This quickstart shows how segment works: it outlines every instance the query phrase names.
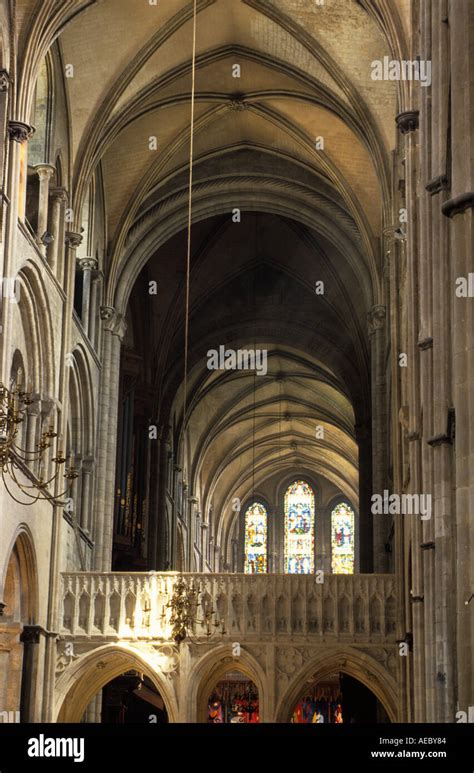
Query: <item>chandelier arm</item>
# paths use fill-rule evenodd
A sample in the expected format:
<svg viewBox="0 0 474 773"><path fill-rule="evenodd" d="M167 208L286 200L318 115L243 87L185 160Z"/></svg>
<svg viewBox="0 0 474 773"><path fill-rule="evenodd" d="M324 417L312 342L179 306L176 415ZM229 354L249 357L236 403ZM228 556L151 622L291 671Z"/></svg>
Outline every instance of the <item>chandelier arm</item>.
<svg viewBox="0 0 474 773"><path fill-rule="evenodd" d="M53 481L57 479L59 471L58 469L49 480L39 484L39 482L30 485L24 484L20 484L13 472L13 468L21 469L19 465L18 465L13 458L11 461L12 467L12 476L17 484L22 488L33 488L43 490L47 488ZM62 496L67 491L67 487L66 490L58 496ZM51 497L54 496L50 494Z"/></svg>
<svg viewBox="0 0 474 773"><path fill-rule="evenodd" d="M19 488L21 488L26 494L26 489L34 489L38 490L38 484L31 484L31 485L20 483L16 476L15 472L15 468L21 469L16 465L12 459L10 462L10 472L11 476Z"/></svg>
<svg viewBox="0 0 474 773"><path fill-rule="evenodd" d="M12 448L14 449L15 453L18 452L25 454L32 455L36 455L36 457L38 457L42 454L45 449L41 450L42 449L34 450L30 450L23 448L14 442L12 444ZM48 447L52 447L49 444Z"/></svg>
<svg viewBox="0 0 474 773"><path fill-rule="evenodd" d="M17 484L22 492L22 493L31 498L31 501L23 502L16 497L11 491L6 482L4 470L2 468L2 478L6 489L8 494L12 498L19 504L23 506L30 506L36 503L39 498L39 493L35 498L26 492Z"/></svg>
<svg viewBox="0 0 474 773"><path fill-rule="evenodd" d="M70 487L68 486L67 488L60 493L51 497L54 499L56 505L61 507L65 507L67 502L63 501L59 501L69 493Z"/></svg>
<svg viewBox="0 0 474 773"><path fill-rule="evenodd" d="M66 503L60 499L68 493L70 487L70 483L62 492L57 495L52 494L48 489L48 487L58 476L58 471L47 481L40 485L36 483L29 485L19 481L15 473L15 469L21 469L16 460L13 458L9 460L10 468L6 467L6 472L10 472L10 475L18 487L25 495L30 497L34 501L26 504L33 504L40 499L49 502L58 507L64 507ZM30 494L27 489L35 489L38 493L36 497Z"/></svg>

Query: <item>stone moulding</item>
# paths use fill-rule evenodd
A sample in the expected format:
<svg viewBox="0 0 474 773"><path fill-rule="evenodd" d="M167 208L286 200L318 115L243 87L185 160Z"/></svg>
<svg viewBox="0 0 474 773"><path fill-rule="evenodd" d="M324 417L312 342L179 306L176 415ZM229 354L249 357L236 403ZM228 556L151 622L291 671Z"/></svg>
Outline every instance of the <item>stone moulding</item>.
<svg viewBox="0 0 474 773"><path fill-rule="evenodd" d="M401 134L406 134L417 129L419 125L419 111L415 110L410 110L399 113L396 117L395 120L398 128Z"/></svg>
<svg viewBox="0 0 474 773"><path fill-rule="evenodd" d="M16 142L21 143L31 138L35 131L35 127L20 121L12 120L8 122L8 134L11 140Z"/></svg>
<svg viewBox="0 0 474 773"><path fill-rule="evenodd" d="M442 174L433 178L425 185L425 189L430 195L434 195L444 190L449 190L450 185L448 176L446 174Z"/></svg>
<svg viewBox="0 0 474 773"><path fill-rule="evenodd" d="M463 213L468 209L474 208L474 191L469 191L450 199L443 204L441 208L442 214L452 219L455 215Z"/></svg>

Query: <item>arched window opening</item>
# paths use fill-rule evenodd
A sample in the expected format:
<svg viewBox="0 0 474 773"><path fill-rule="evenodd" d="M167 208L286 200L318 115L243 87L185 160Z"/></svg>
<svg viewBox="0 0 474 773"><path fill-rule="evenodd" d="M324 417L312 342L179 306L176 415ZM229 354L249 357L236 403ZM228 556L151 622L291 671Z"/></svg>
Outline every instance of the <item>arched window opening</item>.
<svg viewBox="0 0 474 773"><path fill-rule="evenodd" d="M30 122L36 129L28 144L28 162L31 165L47 162L49 157L52 111L52 72L51 63L48 57L45 57L42 62L39 71L36 83Z"/></svg>
<svg viewBox="0 0 474 773"><path fill-rule="evenodd" d="M261 503L255 502L249 506L245 514L245 573L251 574L256 573L267 573L267 534L268 522L266 509Z"/></svg>
<svg viewBox="0 0 474 773"><path fill-rule="evenodd" d="M20 160L21 167L19 193L19 214L21 218L25 217L27 225L31 228L32 235L41 238L46 229L47 221L47 192L45 205L44 182L40 184L40 176L45 174L44 165L49 162L50 146L50 139L52 132L53 87L52 65L49 57L44 57L38 73L30 116L30 124L34 127L34 131L28 143L24 143L24 152L28 156ZM23 210L24 189L26 186L26 196ZM40 206L44 213L40 216Z"/></svg>
<svg viewBox="0 0 474 773"><path fill-rule="evenodd" d="M314 519L315 511L313 490L306 482L299 480L289 486L285 494L284 504L285 524L284 573L299 574L311 574L314 570Z"/></svg>
<svg viewBox="0 0 474 773"><path fill-rule="evenodd" d="M348 504L344 502L337 505L333 510L331 516L331 536L332 574L354 574L354 543L355 539L354 528L354 512Z"/></svg>
<svg viewBox="0 0 474 773"><path fill-rule="evenodd" d="M258 689L253 681L240 672L228 672L223 680L219 681L213 690L208 701L207 722L213 724L242 723L259 723L259 700Z"/></svg>

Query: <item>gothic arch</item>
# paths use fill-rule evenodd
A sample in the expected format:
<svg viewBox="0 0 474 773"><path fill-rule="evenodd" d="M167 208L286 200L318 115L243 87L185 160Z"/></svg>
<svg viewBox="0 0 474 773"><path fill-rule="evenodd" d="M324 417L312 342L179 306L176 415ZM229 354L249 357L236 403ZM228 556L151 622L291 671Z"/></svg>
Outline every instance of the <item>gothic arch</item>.
<svg viewBox="0 0 474 773"><path fill-rule="evenodd" d="M70 399L69 416L70 421L75 423L75 432L72 433L78 445L77 451L83 456L91 455L93 451L94 426L95 422L94 409L91 399L93 392L91 375L87 360L80 346L73 351L71 359L71 369L69 399Z"/></svg>
<svg viewBox="0 0 474 773"><path fill-rule="evenodd" d="M10 543L0 582L0 600L6 604L4 618L12 617L14 621L29 625L36 623L38 616L38 577L36 553L32 534L28 526L23 523L18 526ZM9 607L13 607L10 613Z"/></svg>
<svg viewBox="0 0 474 773"><path fill-rule="evenodd" d="M359 279L370 305L381 302L382 292L379 273L375 263L375 259L370 249L361 249L354 240L354 236L339 229L335 232L333 220L335 215L321 206L321 202L308 197L303 201L293 189L293 184L282 185L278 180L260 179L257 186L253 179L240 181L237 177L224 180L211 180L195 188L193 202L193 224L216 215L229 214L229 193L238 191L241 211L280 215L319 232L332 243L333 248L346 257L354 266L358 266ZM132 231L128 239L120 262L111 273L106 293L107 303L117 308L119 313L125 314L131 292L138 276L152 253L187 226L186 194L182 191L164 202L153 217L144 218L144 225L136 234ZM160 229L156 229L156 217L159 217Z"/></svg>
<svg viewBox="0 0 474 773"><path fill-rule="evenodd" d="M166 708L169 722L176 722L178 717L176 697L168 679L159 671L152 655L138 649L129 644L117 643L100 647L79 658L65 669L56 683L56 700L54 721L60 723L79 723L92 698L110 681L128 669L134 668L147 675L160 693Z"/></svg>
<svg viewBox="0 0 474 773"><path fill-rule="evenodd" d="M213 648L195 663L189 685L189 699L186 704L188 712L188 717L182 717L182 721L191 722L206 722L207 703L213 687L230 671L237 670L252 680L258 689L261 721L271 721L268 697L267 677L264 671L253 656L245 649L241 648L239 657L235 657L232 652L233 644L227 644Z"/></svg>
<svg viewBox="0 0 474 773"><path fill-rule="evenodd" d="M355 678L367 687L377 698L383 706L391 722L396 722L398 718L398 692L394 677L371 656L350 647L339 646L331 649L326 648L311 659L292 681L278 704L275 715L275 721L285 723L290 721L292 711L307 680L314 676L317 680L335 672L342 672Z"/></svg>
<svg viewBox="0 0 474 773"><path fill-rule="evenodd" d="M54 394L54 372L55 356L52 319L46 291L39 267L29 261L18 271L19 295L18 306L28 353L25 364L26 370L33 383L34 391L39 392L43 398Z"/></svg>

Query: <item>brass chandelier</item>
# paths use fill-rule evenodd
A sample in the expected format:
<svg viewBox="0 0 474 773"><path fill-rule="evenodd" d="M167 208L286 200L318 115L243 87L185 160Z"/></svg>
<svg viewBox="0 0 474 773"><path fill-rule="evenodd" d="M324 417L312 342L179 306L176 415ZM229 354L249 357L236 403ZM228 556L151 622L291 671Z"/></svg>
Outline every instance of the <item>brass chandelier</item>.
<svg viewBox="0 0 474 773"><path fill-rule="evenodd" d="M31 505L40 500L47 500L56 505L64 505L62 498L67 494L71 481L79 476L73 464L67 467L64 476L68 482L64 491L54 496L48 488L57 479L61 466L67 461L59 448L52 461L55 466L54 474L47 480L44 476L46 451L52 446L51 442L57 435L52 425L41 433L41 437L34 450L25 449L17 444L18 427L24 420L28 406L35 402L30 392L24 391L19 380L11 391L0 382L0 464L3 482L8 493L20 505ZM28 498L25 502L20 499L12 492L8 483L8 479L12 480L18 489ZM37 477L29 467L34 462L38 465L39 473ZM26 483L18 478L19 470L30 483Z"/></svg>
<svg viewBox="0 0 474 773"><path fill-rule="evenodd" d="M219 620L216 612L211 605L205 603L205 597L198 581L197 586L192 578L189 584L181 575L174 585L171 598L163 609L163 619L166 613L165 609L171 609L170 623L172 627L172 636L177 645L187 638L196 644L202 643L195 640L191 633L197 624L205 626L205 635L207 640L218 632L223 636L226 634L224 619ZM200 619L198 610L201 605L204 616Z"/></svg>

